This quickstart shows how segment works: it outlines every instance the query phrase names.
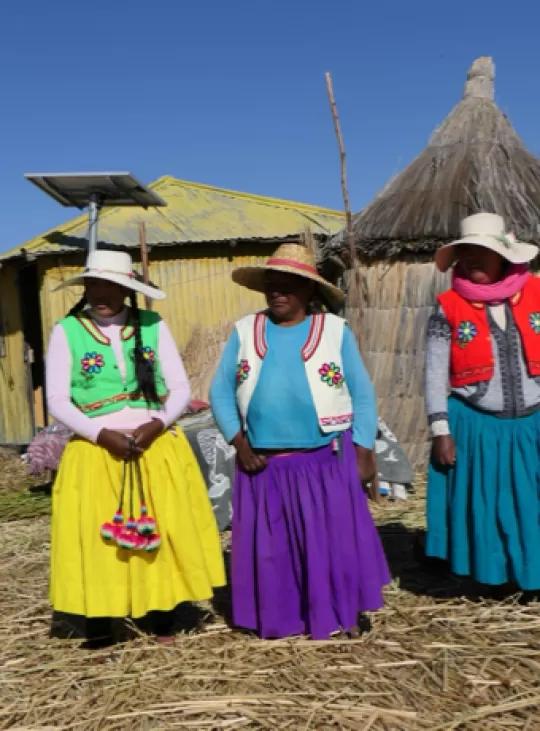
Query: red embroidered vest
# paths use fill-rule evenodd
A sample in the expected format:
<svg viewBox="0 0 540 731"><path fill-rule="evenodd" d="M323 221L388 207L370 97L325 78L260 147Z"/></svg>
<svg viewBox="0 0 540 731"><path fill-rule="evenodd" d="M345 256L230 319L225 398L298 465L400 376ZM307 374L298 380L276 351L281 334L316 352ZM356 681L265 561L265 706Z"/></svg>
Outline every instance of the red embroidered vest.
<svg viewBox="0 0 540 731"><path fill-rule="evenodd" d="M485 304L468 302L452 289L438 296L438 300L449 323L452 331L450 362L450 382L452 387L461 387L492 379L494 372L494 358L486 308ZM540 280L532 275L521 290L510 300L513 316L521 338L528 372L531 377L540 376Z"/></svg>

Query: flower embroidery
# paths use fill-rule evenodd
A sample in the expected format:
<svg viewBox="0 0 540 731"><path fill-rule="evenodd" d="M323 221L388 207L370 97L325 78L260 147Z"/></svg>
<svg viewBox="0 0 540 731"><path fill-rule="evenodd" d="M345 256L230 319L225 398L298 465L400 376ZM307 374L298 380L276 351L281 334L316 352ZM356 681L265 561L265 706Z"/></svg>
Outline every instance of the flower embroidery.
<svg viewBox="0 0 540 731"><path fill-rule="evenodd" d="M529 322L531 327L535 334L540 334L540 312L535 312L530 314L529 318Z"/></svg>
<svg viewBox="0 0 540 731"><path fill-rule="evenodd" d="M469 321L462 321L459 326L457 330L457 339L458 343L461 347L465 347L467 344L471 343L478 334L477 328L475 324Z"/></svg>
<svg viewBox="0 0 540 731"><path fill-rule="evenodd" d="M84 372L88 374L99 374L104 366L105 365L104 360L102 355L95 352L87 352L81 360L82 367Z"/></svg>
<svg viewBox="0 0 540 731"><path fill-rule="evenodd" d="M241 385L248 378L251 368L247 360L244 359L240 361L237 367L236 377L238 385Z"/></svg>
<svg viewBox="0 0 540 731"><path fill-rule="evenodd" d="M323 364L319 370L319 374L321 375L321 380L329 386L332 387L334 386L338 388L342 387L345 381L345 379L341 371L340 367L333 362Z"/></svg>
<svg viewBox="0 0 540 731"><path fill-rule="evenodd" d="M142 350L144 358L154 363L156 359L155 352L156 351L152 350L150 346L144 346Z"/></svg>

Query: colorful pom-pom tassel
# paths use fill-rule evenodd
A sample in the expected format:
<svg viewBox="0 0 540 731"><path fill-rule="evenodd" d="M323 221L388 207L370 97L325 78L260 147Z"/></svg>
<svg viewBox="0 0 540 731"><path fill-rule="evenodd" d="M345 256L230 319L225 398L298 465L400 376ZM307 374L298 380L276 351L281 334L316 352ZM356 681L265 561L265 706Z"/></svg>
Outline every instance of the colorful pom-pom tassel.
<svg viewBox="0 0 540 731"><path fill-rule="evenodd" d="M136 537L134 539L135 544L135 548L134 550L142 551L146 551L147 549L147 544L148 540L147 537L137 534L136 533Z"/></svg>
<svg viewBox="0 0 540 731"><path fill-rule="evenodd" d="M127 527L123 527L118 533L116 537L116 542L118 546L124 549L128 550L132 550L136 548L138 534L133 530Z"/></svg>
<svg viewBox="0 0 540 731"><path fill-rule="evenodd" d="M111 522L104 523L100 530L101 535L105 540L114 542L119 547L125 550L130 550L151 552L157 550L161 544L161 536L155 532L157 528L157 521L148 515L138 462L134 465L130 461L128 477L127 461L124 465L124 473L119 507ZM138 480L140 504L140 517L136 521L134 517L133 503L134 485L134 469L138 470ZM129 490L129 519L124 523L123 508L126 485Z"/></svg>
<svg viewBox="0 0 540 731"><path fill-rule="evenodd" d="M137 522L137 530L139 534L145 536L150 535L155 532L157 525L155 520L149 516L142 515Z"/></svg>
<svg viewBox="0 0 540 731"><path fill-rule="evenodd" d="M144 536L148 536L155 532L157 525L155 519L149 516L145 502L141 502L141 516L137 522L137 530L139 534Z"/></svg>
<svg viewBox="0 0 540 731"><path fill-rule="evenodd" d="M115 540L118 532L119 528L118 524L114 522L107 522L102 525L100 531L102 537L106 540Z"/></svg>
<svg viewBox="0 0 540 731"><path fill-rule="evenodd" d="M161 544L161 538L159 534L155 533L146 538L146 551L151 552L157 550Z"/></svg>

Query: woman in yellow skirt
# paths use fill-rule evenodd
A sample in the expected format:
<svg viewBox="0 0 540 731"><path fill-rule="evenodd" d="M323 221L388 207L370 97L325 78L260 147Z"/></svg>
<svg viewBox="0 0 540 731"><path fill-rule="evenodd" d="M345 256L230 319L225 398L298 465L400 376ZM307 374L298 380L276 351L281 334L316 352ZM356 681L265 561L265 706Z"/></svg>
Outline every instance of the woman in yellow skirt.
<svg viewBox="0 0 540 731"><path fill-rule="evenodd" d="M217 526L199 466L183 432L173 425L189 403L190 390L184 367L168 327L155 312L138 310L137 293L156 299L164 299L164 292L142 283L134 273L129 254L99 250L90 254L85 271L60 286L85 285L85 296L52 331L46 362L48 414L76 434L64 451L54 488L53 503L50 598L55 611L85 617L89 642L108 644L112 618L151 616L155 634L161 642L173 641L174 608L182 602L209 600L215 588L225 585L225 574ZM124 304L129 295L130 308Z"/></svg>

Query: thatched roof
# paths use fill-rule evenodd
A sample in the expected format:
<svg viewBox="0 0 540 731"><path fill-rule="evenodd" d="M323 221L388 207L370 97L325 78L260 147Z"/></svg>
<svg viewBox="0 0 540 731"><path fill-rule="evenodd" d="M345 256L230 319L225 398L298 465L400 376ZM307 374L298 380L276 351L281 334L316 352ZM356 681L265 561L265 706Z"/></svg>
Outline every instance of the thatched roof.
<svg viewBox="0 0 540 731"><path fill-rule="evenodd" d="M433 135L427 147L405 170L392 180L370 204L354 218L355 239L359 253L365 257L384 258L401 253L432 253L440 244L458 236L460 219L480 211L497 213L505 218L508 226L523 240L540 244L540 160L529 152L507 118L494 103L494 64L490 57L476 59L468 73L463 98ZM325 255L346 245L346 236L342 231L325 246Z"/></svg>

